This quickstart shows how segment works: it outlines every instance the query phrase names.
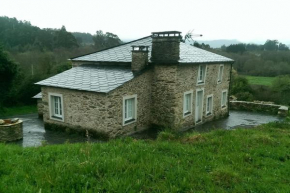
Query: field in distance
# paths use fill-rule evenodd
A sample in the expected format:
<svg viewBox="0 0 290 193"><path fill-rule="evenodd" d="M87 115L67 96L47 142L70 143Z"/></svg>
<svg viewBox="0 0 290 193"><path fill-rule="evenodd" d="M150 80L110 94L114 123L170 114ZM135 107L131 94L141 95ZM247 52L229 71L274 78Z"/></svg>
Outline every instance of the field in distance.
<svg viewBox="0 0 290 193"><path fill-rule="evenodd" d="M274 81L275 77L269 77L253 76L245 76L249 82L249 84L254 85L258 85L271 86L273 81Z"/></svg>

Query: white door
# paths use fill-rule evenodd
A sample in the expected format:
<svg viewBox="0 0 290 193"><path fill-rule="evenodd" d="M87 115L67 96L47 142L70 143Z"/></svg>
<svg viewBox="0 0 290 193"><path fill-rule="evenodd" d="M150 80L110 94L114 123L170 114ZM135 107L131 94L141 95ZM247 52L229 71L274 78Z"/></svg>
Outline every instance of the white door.
<svg viewBox="0 0 290 193"><path fill-rule="evenodd" d="M197 90L196 98L196 102L195 117L196 123L200 122L202 121L203 107L203 90L199 90L198 92Z"/></svg>

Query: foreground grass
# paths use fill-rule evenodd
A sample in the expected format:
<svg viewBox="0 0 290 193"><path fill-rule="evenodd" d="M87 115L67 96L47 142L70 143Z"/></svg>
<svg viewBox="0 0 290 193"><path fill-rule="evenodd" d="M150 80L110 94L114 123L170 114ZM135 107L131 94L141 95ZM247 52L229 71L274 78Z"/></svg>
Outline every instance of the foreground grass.
<svg viewBox="0 0 290 193"><path fill-rule="evenodd" d="M34 148L23 148L13 145L0 144L0 192L125 192L272 192L289 192L290 176L290 127L288 123L271 123L254 129L218 130L203 134L192 133L181 136L167 132L162 132L156 141L146 140L136 140L129 138L113 140L106 143L84 144L69 144L46 146Z"/></svg>
<svg viewBox="0 0 290 193"><path fill-rule="evenodd" d="M258 85L271 86L273 81L274 81L275 77L268 77L252 76L244 76L248 79L249 83L250 84L254 85Z"/></svg>
<svg viewBox="0 0 290 193"><path fill-rule="evenodd" d="M28 106L22 106L16 107L4 108L4 109L0 111L0 118L3 117L18 115L34 113L38 112L37 111L37 106L35 105L32 105Z"/></svg>

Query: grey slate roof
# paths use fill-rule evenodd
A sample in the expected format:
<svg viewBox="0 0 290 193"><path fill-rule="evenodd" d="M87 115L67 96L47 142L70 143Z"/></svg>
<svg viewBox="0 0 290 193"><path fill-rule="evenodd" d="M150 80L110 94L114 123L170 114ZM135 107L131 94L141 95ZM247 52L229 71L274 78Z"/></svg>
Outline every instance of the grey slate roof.
<svg viewBox="0 0 290 193"><path fill-rule="evenodd" d="M132 60L131 50L132 50L131 46L135 45L136 46L152 46L152 40L151 36L140 39L111 48L103 50L93 53L70 59L73 61L82 61L105 62L123 62L130 63ZM179 63L200 63L229 62L233 62L233 60L225 57L205 50L180 42L180 58ZM148 56L149 62L151 57L151 52L149 52Z"/></svg>
<svg viewBox="0 0 290 193"><path fill-rule="evenodd" d="M41 85L48 86L65 88L78 90L98 92L107 93L116 88L120 86L126 82L134 78L134 76L130 68L123 67L119 66L109 66L87 65L80 65L82 66L75 67L71 69L61 73L49 78L36 83L36 84Z"/></svg>
<svg viewBox="0 0 290 193"><path fill-rule="evenodd" d="M42 93L41 92L36 95L31 98L40 99L42 98Z"/></svg>

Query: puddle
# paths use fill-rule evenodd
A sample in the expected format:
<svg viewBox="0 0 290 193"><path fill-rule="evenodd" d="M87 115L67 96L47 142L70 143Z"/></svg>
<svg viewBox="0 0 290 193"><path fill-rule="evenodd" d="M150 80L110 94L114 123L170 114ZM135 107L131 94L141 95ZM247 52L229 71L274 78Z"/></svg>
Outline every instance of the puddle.
<svg viewBox="0 0 290 193"><path fill-rule="evenodd" d="M63 132L59 131L61 132L46 130L44 129L44 125L42 119L39 119L37 114L26 114L28 115L23 115L13 116L19 118L23 121L23 138L24 139L13 142L9 142L7 143L18 144L24 147L39 146L43 143L50 144L62 144L67 142L70 143L74 143L87 142L87 138L83 136L81 136L77 134L70 134ZM89 140L92 142L101 142L100 140L92 139ZM8 118L12 118L14 117L10 117Z"/></svg>
<svg viewBox="0 0 290 193"><path fill-rule="evenodd" d="M44 129L44 125L42 119L39 119L37 114L30 114L26 115L10 117L11 118L17 117L23 120L23 139L15 142L8 142L11 143L18 144L24 147L35 146L40 146L45 140L47 144L60 144L68 142L73 143L86 142L88 138L75 134L68 134L64 132L59 132L47 130ZM253 112L237 111L230 111L230 116L226 118L215 121L209 122L198 126L190 131L206 132L210 131L214 129L223 129L246 128L250 128L262 124L275 121L281 121L285 119L278 116L272 115ZM152 129L131 136L138 139L157 139L158 131ZM102 141L94 139L90 139L91 142L102 142Z"/></svg>
<svg viewBox="0 0 290 193"><path fill-rule="evenodd" d="M193 129L194 130L200 132L207 132L214 129L225 129L244 128L251 128L256 126L259 125L271 122L279 121L283 121L285 119L282 117L280 117L276 115L266 114L258 112L239 111L231 110L230 112L230 116L226 118L206 123L202 125L200 125Z"/></svg>

